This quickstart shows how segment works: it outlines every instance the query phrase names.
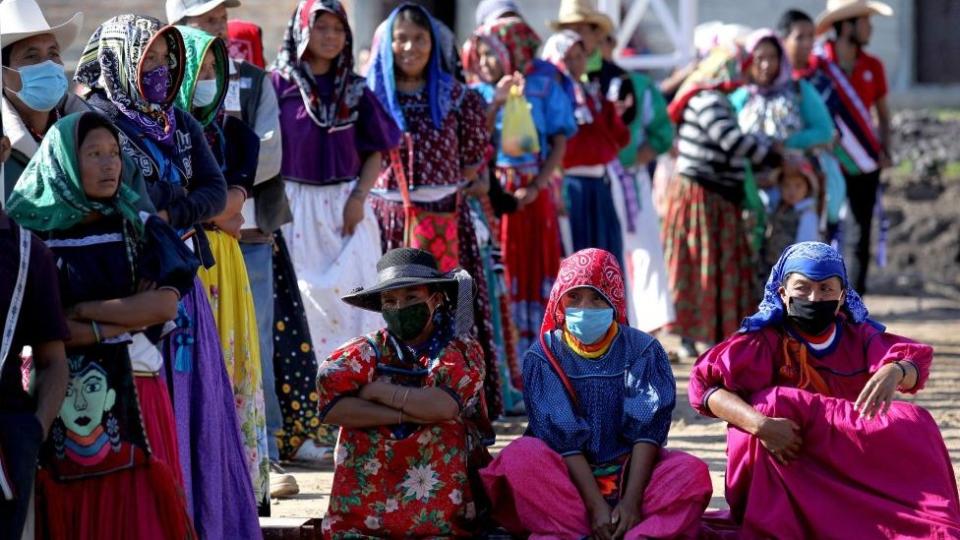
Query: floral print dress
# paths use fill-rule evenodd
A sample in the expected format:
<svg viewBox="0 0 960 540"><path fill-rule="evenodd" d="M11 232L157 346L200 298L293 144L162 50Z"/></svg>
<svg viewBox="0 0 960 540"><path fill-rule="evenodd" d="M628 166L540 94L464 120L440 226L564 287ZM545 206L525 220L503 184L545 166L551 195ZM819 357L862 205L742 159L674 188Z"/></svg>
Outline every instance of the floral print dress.
<svg viewBox="0 0 960 540"><path fill-rule="evenodd" d="M468 458L472 429L466 412L478 406L484 377L483 355L477 341L454 338L433 357L424 355L412 362L401 360L396 343L384 329L345 344L320 365L318 375L319 409L322 418L340 398L357 394L363 386L375 380L413 387L438 387L450 393L466 413L454 420L428 425L404 424L364 429L341 428L335 455L335 473L328 513L323 524L324 538L469 536L466 524L476 513L468 475Z"/></svg>

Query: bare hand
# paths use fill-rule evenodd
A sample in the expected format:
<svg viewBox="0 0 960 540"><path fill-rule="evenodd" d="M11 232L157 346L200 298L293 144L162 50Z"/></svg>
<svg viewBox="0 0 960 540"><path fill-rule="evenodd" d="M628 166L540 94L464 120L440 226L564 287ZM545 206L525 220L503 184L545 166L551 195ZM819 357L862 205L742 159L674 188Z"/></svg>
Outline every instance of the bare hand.
<svg viewBox="0 0 960 540"><path fill-rule="evenodd" d="M879 165L881 169L891 168L895 165L889 154L885 152L881 152L879 160Z"/></svg>
<svg viewBox="0 0 960 540"><path fill-rule="evenodd" d="M351 236L355 231L357 226L362 220L364 216L364 199L359 196L351 195L348 199L343 210L343 222L342 237Z"/></svg>
<svg viewBox="0 0 960 540"><path fill-rule="evenodd" d="M514 74L503 76L497 84L495 89L494 102L498 105L502 106L507 100L513 87L516 86L520 88L520 92L522 93L524 85L524 78L519 72L515 72Z"/></svg>
<svg viewBox="0 0 960 540"><path fill-rule="evenodd" d="M646 165L652 161L657 158L657 153L648 145L644 145L638 150L637 154L636 161L638 165Z"/></svg>
<svg viewBox="0 0 960 540"><path fill-rule="evenodd" d="M514 196L518 201L518 209L525 207L535 201L539 194L539 188L534 185L532 185L519 188L514 192Z"/></svg>
<svg viewBox="0 0 960 540"><path fill-rule="evenodd" d="M217 227L226 233L236 238L239 238L239 233L244 221L241 213L243 205L246 199L245 194L241 189L227 189L227 200L223 212L214 218L212 221Z"/></svg>
<svg viewBox="0 0 960 540"><path fill-rule="evenodd" d="M162 210L158 212L157 212L156 216L158 217L162 220L167 223L169 223L169 214L166 210Z"/></svg>
<svg viewBox="0 0 960 540"><path fill-rule="evenodd" d="M613 535L614 527L611 521L611 512L609 506L605 503L589 510L591 525L591 534L590 538L593 540L613 540Z"/></svg>
<svg viewBox="0 0 960 540"><path fill-rule="evenodd" d="M640 504L637 502L625 497L612 512L611 521L615 528L612 538L615 540L620 540L641 521L642 517L640 510Z"/></svg>
<svg viewBox="0 0 960 540"><path fill-rule="evenodd" d="M903 374L899 368L891 363L879 369L868 381L859 395L855 403L855 409L863 416L869 419L888 412L892 403L893 397L903 379Z"/></svg>
<svg viewBox="0 0 960 540"><path fill-rule="evenodd" d="M478 175L474 180L465 186L463 190L465 194L469 196L480 197L487 194L490 186L488 177L484 175Z"/></svg>
<svg viewBox="0 0 960 540"><path fill-rule="evenodd" d="M763 418L757 430L756 435L764 446L780 463L785 465L797 458L802 445L802 439L799 433L800 427L792 420L785 418Z"/></svg>

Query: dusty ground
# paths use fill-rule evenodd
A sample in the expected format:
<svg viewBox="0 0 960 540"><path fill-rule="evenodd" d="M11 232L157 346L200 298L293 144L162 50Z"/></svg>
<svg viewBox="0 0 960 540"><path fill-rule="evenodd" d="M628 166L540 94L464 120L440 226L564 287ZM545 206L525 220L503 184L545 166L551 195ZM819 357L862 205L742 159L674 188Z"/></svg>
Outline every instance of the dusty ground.
<svg viewBox="0 0 960 540"><path fill-rule="evenodd" d="M936 349L935 367L925 390L916 398L917 402L928 409L938 421L953 461L955 474L960 472L960 394L957 390L960 385L960 301L929 297L878 296L867 298L873 317L887 325L891 332L908 336L933 345ZM720 422L698 417L685 400L690 362L675 365L679 398L668 446L673 449L683 450L694 454L709 463L714 483L714 495L710 507L717 509L726 507L723 497L723 475L725 463L725 428ZM287 470L296 476L302 491L296 498L273 502L272 513L274 517L321 517L326 509L333 474L331 469L315 470L291 466ZM500 434L494 451L498 451L523 430L522 422L502 422L497 426ZM665 345L668 349L676 344L667 338Z"/></svg>

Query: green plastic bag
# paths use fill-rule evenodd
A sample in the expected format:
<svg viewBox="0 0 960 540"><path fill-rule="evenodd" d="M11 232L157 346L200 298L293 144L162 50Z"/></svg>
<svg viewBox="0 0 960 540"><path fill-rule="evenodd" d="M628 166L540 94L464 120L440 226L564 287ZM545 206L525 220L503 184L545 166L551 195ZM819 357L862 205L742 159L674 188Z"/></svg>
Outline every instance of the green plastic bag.
<svg viewBox="0 0 960 540"><path fill-rule="evenodd" d="M502 122L501 143L504 154L513 157L520 157L528 154L540 152L539 136L530 111L530 104L523 95L519 87L514 85L504 107Z"/></svg>

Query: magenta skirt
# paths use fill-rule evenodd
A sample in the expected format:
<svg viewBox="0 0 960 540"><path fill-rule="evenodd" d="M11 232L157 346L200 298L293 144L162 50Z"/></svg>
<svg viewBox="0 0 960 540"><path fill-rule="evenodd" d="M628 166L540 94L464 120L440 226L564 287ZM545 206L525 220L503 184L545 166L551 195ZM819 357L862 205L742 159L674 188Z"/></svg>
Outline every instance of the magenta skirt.
<svg viewBox="0 0 960 540"><path fill-rule="evenodd" d="M589 515L575 486L571 480L564 459L538 438L521 437L507 446L490 465L479 472L493 509L492 517L512 534L528 534L530 539L579 539L590 535ZM707 465L704 461L683 452L662 450L644 493L642 505L644 519L626 534L626 540L642 538L696 538L700 523L700 518L712 495L712 486Z"/></svg>
<svg viewBox="0 0 960 540"><path fill-rule="evenodd" d="M728 430L726 496L731 512L711 514L705 517L704 536L710 538L879 538L960 538L960 501L949 455L935 421L927 411L910 403L895 401L887 415L871 420L861 418L850 401L793 388L775 387L757 393L748 401L765 416L793 419L801 428L803 443L800 458L784 466L775 460L756 438L734 427Z"/></svg>

